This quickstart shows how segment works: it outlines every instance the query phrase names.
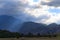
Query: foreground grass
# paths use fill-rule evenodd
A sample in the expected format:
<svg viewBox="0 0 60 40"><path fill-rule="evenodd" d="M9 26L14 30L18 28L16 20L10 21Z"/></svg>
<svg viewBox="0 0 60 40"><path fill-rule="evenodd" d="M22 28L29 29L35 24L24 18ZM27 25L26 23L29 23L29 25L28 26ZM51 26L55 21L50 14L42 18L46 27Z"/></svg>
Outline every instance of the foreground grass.
<svg viewBox="0 0 60 40"><path fill-rule="evenodd" d="M30 37L32 38L26 37L22 37L20 38L16 39L18 38L0 38L0 40L60 40L60 37L54 37L50 38L46 37L32 37L34 38Z"/></svg>

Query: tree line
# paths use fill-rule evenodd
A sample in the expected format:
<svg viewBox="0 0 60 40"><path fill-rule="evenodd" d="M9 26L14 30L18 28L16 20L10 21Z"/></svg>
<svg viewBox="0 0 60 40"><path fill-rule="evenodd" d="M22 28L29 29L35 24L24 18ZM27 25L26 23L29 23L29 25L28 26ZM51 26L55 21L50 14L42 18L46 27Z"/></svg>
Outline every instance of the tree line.
<svg viewBox="0 0 60 40"><path fill-rule="evenodd" d="M53 35L48 32L48 35L42 35L39 33L38 32L35 36L33 33L29 32L27 33L29 34L25 34L16 32L12 32L5 30L0 30L0 38L15 38L26 37L57 37L57 34L53 34Z"/></svg>

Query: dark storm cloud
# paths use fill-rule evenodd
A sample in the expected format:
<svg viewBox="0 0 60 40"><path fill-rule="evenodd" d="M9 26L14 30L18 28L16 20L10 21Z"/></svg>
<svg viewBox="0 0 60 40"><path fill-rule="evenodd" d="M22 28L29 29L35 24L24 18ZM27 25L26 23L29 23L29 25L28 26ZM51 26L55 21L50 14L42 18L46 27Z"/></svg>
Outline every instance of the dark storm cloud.
<svg viewBox="0 0 60 40"><path fill-rule="evenodd" d="M9 14L7 15L11 14L9 15L13 14L14 14L14 15L18 13L19 4L20 5L23 5L18 3L20 2L11 1L13 0L9 1L5 0L7 1L0 1L0 5L1 4L0 6L3 6L0 8L0 14ZM22 6L20 6L20 7L21 7Z"/></svg>
<svg viewBox="0 0 60 40"><path fill-rule="evenodd" d="M24 19L30 17L32 17L32 16L26 13L24 13L24 9L26 6L26 5L19 1L11 0L4 0L6 1L3 0L1 1L0 2L1 5L0 6L2 6L0 9L0 15L8 15L13 16L18 18L22 18L23 16ZM30 19L31 19L32 18L30 18Z"/></svg>
<svg viewBox="0 0 60 40"><path fill-rule="evenodd" d="M53 0L50 2L42 2L42 5L46 5L51 6L59 7L60 5L60 0Z"/></svg>

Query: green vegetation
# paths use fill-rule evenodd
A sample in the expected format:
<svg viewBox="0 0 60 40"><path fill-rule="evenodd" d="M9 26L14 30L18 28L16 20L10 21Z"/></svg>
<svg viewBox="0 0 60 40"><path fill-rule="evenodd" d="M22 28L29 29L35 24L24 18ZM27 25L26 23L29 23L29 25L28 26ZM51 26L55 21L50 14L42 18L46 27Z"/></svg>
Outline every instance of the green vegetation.
<svg viewBox="0 0 60 40"><path fill-rule="evenodd" d="M36 34L38 35L35 35L29 32L30 33L26 34L15 32L11 32L4 30L0 30L0 38L15 38L26 37L47 37L51 38L52 37L57 37L57 35L56 34L52 35L48 34L49 35L42 35L39 33Z"/></svg>
<svg viewBox="0 0 60 40"><path fill-rule="evenodd" d="M21 35L19 33L15 32L11 32L4 30L0 30L0 38L10 38L19 37Z"/></svg>

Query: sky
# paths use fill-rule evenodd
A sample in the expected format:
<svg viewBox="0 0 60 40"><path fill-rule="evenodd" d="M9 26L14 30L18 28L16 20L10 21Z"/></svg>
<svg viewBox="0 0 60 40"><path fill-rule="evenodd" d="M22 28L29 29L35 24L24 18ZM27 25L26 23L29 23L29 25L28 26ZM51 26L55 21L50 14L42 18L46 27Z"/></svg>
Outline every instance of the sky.
<svg viewBox="0 0 60 40"><path fill-rule="evenodd" d="M21 20L26 21L33 21L34 22L47 24L54 23L60 24L60 0L0 0L0 15L9 15Z"/></svg>

